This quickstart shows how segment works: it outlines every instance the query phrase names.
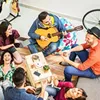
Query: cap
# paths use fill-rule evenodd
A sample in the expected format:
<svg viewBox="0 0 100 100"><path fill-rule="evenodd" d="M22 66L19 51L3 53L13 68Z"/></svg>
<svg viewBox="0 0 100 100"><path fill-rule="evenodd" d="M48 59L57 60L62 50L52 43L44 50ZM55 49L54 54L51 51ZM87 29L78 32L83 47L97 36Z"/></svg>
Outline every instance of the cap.
<svg viewBox="0 0 100 100"><path fill-rule="evenodd" d="M100 30L96 27L92 27L92 28L87 30L88 33L93 35L97 38L100 39Z"/></svg>

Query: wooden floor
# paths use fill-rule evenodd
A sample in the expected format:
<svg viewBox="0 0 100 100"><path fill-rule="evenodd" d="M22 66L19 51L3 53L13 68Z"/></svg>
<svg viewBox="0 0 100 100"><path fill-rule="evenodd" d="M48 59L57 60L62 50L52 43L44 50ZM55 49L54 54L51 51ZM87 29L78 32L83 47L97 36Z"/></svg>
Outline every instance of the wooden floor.
<svg viewBox="0 0 100 100"><path fill-rule="evenodd" d="M46 59L51 69L52 73L56 74L59 78L59 79L63 80L64 78L64 74L63 73L65 66L63 66L59 65L59 62L63 61L62 57L61 56L52 54L53 55L48 55L50 56L46 57Z"/></svg>
<svg viewBox="0 0 100 100"><path fill-rule="evenodd" d="M63 60L62 59L60 56L56 56L52 54L53 55L50 55L45 58L50 67L50 68L52 72L53 73L57 75L59 75L57 76L61 79L64 79L63 70L64 72L64 66L59 65L59 62ZM18 48L17 50L19 51L24 60L24 64L25 62L25 56L30 55L31 54L29 50L27 49L29 48ZM27 65L23 64L21 65L25 66ZM21 66L20 64L19 66Z"/></svg>
<svg viewBox="0 0 100 100"><path fill-rule="evenodd" d="M63 80L64 78L64 73L63 75L65 66L63 66L59 65L59 62L63 61L62 57L61 56L52 54L53 55L50 55L45 58L50 67L50 68L52 72L52 73L57 75L59 79ZM26 66L25 62L26 64L25 60L25 56L30 55L31 54L29 50L30 49L23 47L25 48L18 48L18 50L22 56L24 60L24 64L23 62L22 66ZM73 76L72 81L76 82L75 83L76 85L77 81L77 77L75 76ZM26 38L20 37L19 40L22 41L24 40L22 39L26 40Z"/></svg>
<svg viewBox="0 0 100 100"><path fill-rule="evenodd" d="M64 75L63 74L65 66L63 66L59 65L59 62L63 61L62 57L61 56L52 54L53 55L50 55L45 58L50 67L50 68L52 72L52 73L57 75L59 80L63 80L64 79ZM30 55L31 54L29 50L27 49L29 48L18 48L17 50L19 51L22 56L24 60L24 63L21 65L18 66L24 66L25 69L26 64L25 60L25 56ZM73 77L72 79L76 84L77 78L77 77Z"/></svg>
<svg viewBox="0 0 100 100"><path fill-rule="evenodd" d="M52 73L57 75L58 76L58 80L63 80L64 79L64 75L63 74L65 66L63 66L59 65L59 62L63 61L62 57L61 56L52 54L53 55L50 55L45 58L50 67ZM31 54L29 50L27 49L29 48L18 48L17 50L19 51L22 56L24 60L24 63L21 65L18 66L23 66L24 69L26 66L25 56L30 55ZM73 76L72 80L74 84L75 86L77 82L77 77ZM52 96L47 99L49 100L54 100ZM31 82L27 81L26 85L30 85L30 83ZM26 71L27 71L27 70L26 69Z"/></svg>

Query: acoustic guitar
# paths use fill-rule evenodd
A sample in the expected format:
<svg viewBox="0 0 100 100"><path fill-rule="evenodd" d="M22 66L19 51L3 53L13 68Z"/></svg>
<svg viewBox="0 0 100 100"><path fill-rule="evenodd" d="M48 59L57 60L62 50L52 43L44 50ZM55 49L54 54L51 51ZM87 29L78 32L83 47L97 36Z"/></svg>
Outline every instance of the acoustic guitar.
<svg viewBox="0 0 100 100"><path fill-rule="evenodd" d="M57 42L60 38L60 34L62 34L60 31L59 33L56 27L50 27L52 28L45 29L41 29L41 28L36 30L35 33L41 36L44 36L48 39L45 41L38 39L36 40L39 46L43 49L47 47L51 42ZM83 29L83 26L81 25L79 26L78 26L72 29L66 30L66 32L78 31Z"/></svg>
<svg viewBox="0 0 100 100"><path fill-rule="evenodd" d="M11 7L13 12L16 14L18 14L20 10L19 7L18 0L13 0Z"/></svg>

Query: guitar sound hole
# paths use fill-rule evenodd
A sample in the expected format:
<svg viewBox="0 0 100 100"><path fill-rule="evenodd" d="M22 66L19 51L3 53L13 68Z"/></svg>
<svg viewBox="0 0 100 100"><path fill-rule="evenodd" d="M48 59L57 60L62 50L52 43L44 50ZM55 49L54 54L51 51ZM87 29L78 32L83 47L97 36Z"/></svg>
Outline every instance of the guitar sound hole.
<svg viewBox="0 0 100 100"><path fill-rule="evenodd" d="M51 36L49 32L47 36L49 38L51 38Z"/></svg>

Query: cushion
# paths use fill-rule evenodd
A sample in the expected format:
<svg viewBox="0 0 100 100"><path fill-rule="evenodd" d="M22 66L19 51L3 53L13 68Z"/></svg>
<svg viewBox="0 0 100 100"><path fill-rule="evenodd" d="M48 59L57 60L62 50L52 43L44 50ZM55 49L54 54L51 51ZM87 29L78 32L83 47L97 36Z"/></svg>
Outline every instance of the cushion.
<svg viewBox="0 0 100 100"><path fill-rule="evenodd" d="M77 42L76 32L74 31L72 32L68 32L67 35L64 36L60 41L60 43L58 49L62 50L66 50L71 49L71 46ZM59 18L64 26L65 26L66 30L73 29L75 27L69 22L71 21L67 21L69 20L62 17L59 17Z"/></svg>

